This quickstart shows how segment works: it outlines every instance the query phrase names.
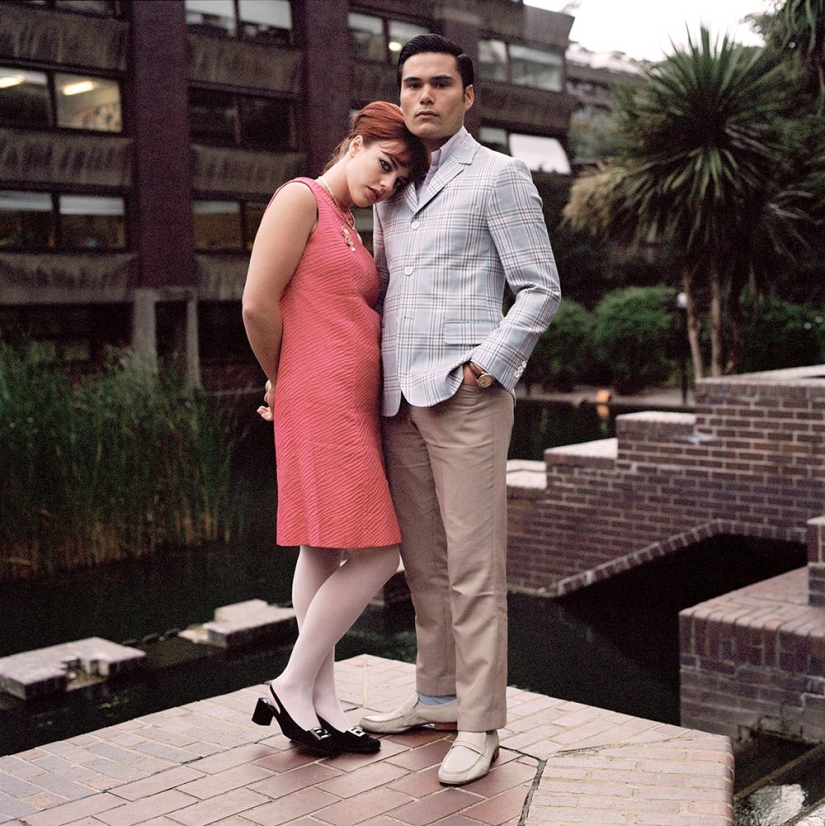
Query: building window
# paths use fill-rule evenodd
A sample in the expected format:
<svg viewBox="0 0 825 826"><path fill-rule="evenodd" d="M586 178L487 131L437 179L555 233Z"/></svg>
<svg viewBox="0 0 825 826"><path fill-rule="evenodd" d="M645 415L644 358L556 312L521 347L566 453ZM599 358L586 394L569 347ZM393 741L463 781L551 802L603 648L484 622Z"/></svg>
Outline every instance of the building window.
<svg viewBox="0 0 825 826"><path fill-rule="evenodd" d="M487 39L479 41L479 74L483 79L560 92L563 88L562 81L564 60L562 54L515 44L508 44L498 40Z"/></svg>
<svg viewBox="0 0 825 826"><path fill-rule="evenodd" d="M522 46L509 44L510 68L510 80L513 84L526 86L553 91L562 91L562 80L563 58L560 54Z"/></svg>
<svg viewBox="0 0 825 826"><path fill-rule="evenodd" d="M291 6L289 0L185 0L186 16L187 24L193 29L205 33L288 44L291 42L292 23Z"/></svg>
<svg viewBox="0 0 825 826"><path fill-rule="evenodd" d="M482 126L479 134L480 142L489 148L523 160L531 171L550 172L561 174L570 174L571 168L566 152L558 139L550 137L511 133L502 128L486 126Z"/></svg>
<svg viewBox="0 0 825 826"><path fill-rule="evenodd" d="M479 66L479 74L482 79L503 82L508 82L508 72L507 67L508 61L506 44L498 40L479 40L478 46Z"/></svg>
<svg viewBox="0 0 825 826"><path fill-rule="evenodd" d="M53 205L51 196L46 193L35 193L8 191L0 191L0 249L38 250L49 249L55 247L55 229L53 217Z"/></svg>
<svg viewBox="0 0 825 826"><path fill-rule="evenodd" d="M405 43L413 37L429 32L427 28L415 24L352 12L348 16L352 57L395 64L399 53Z"/></svg>
<svg viewBox="0 0 825 826"><path fill-rule="evenodd" d="M428 33L428 29L424 27L417 25L394 20L388 20L388 30L389 34L388 45L390 61L394 64L397 62L398 55L405 44L414 37L419 35Z"/></svg>
<svg viewBox="0 0 825 826"><path fill-rule="evenodd" d="M361 59L385 61L387 52L384 31L384 23L381 18L357 13L349 13L350 44L353 56Z"/></svg>
<svg viewBox="0 0 825 826"><path fill-rule="evenodd" d="M116 80L93 76L39 71L27 71L8 66L0 68L0 121L7 125L27 127L41 127L56 126L66 128L111 132L122 132L120 89Z"/></svg>
<svg viewBox="0 0 825 826"><path fill-rule="evenodd" d="M109 197L61 195L58 198L61 247L68 249L125 249L125 234L124 203L122 198Z"/></svg>
<svg viewBox="0 0 825 826"><path fill-rule="evenodd" d="M0 122L10 126L47 126L51 125L49 96L46 73L25 71L9 67L0 67Z"/></svg>
<svg viewBox="0 0 825 826"><path fill-rule="evenodd" d="M254 202L213 201L199 200L193 203L195 246L197 251L228 251L251 250L266 204Z"/></svg>
<svg viewBox="0 0 825 826"><path fill-rule="evenodd" d="M66 11L78 12L103 16L115 16L117 12L117 5L115 0L53 0L54 9Z"/></svg>
<svg viewBox="0 0 825 826"><path fill-rule="evenodd" d="M56 249L62 250L121 249L126 248L124 199L119 197L112 197L7 191L0 191L0 248L8 250L29 251Z"/></svg>
<svg viewBox="0 0 825 826"><path fill-rule="evenodd" d="M57 110L57 126L111 132L121 132L122 128L119 85L115 80L57 73L55 79Z"/></svg>
<svg viewBox="0 0 825 826"><path fill-rule="evenodd" d="M190 128L192 141L221 146L239 146L253 149L286 150L294 148L295 140L293 105L290 100L247 96L205 89L190 89Z"/></svg>
<svg viewBox="0 0 825 826"><path fill-rule="evenodd" d="M479 140L485 146L496 151L509 155L509 137L507 131L501 128L482 126L479 133Z"/></svg>
<svg viewBox="0 0 825 826"><path fill-rule="evenodd" d="M117 16L117 5L116 0L26 0L29 4L52 8L61 11L77 12L86 14L102 16Z"/></svg>
<svg viewBox="0 0 825 826"><path fill-rule="evenodd" d="M247 203L242 205L245 209L243 210L244 220L244 232L245 248L250 252L262 220L267 204L263 203Z"/></svg>
<svg viewBox="0 0 825 826"><path fill-rule="evenodd" d="M249 39L266 40L272 40L289 43L292 26L291 7L288 0L238 0L238 12L239 26L244 37Z"/></svg>

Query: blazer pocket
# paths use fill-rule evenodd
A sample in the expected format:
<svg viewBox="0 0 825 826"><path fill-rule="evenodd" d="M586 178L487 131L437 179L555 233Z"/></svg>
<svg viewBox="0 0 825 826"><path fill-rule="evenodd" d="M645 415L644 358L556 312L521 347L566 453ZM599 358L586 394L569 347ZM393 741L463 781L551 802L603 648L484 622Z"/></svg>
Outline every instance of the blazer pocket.
<svg viewBox="0 0 825 826"><path fill-rule="evenodd" d="M444 325L444 343L450 345L476 345L482 342L495 329L496 325L489 322L471 321L447 321Z"/></svg>

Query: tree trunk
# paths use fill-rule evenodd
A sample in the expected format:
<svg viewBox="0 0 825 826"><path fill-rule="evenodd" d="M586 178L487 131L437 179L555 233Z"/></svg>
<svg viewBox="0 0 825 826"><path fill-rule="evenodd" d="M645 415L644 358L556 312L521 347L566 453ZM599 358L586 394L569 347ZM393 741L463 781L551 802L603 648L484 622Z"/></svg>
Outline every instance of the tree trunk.
<svg viewBox="0 0 825 826"><path fill-rule="evenodd" d="M717 262L713 260L709 264L710 288L711 294L710 303L711 361L711 376L716 377L723 376L723 355L722 292Z"/></svg>
<svg viewBox="0 0 825 826"><path fill-rule="evenodd" d="M728 353L724 371L725 375L737 374L740 370L742 353L744 318L742 307L742 296L748 283L748 273L740 263L735 269L731 281L729 291L727 313L727 323L729 332Z"/></svg>
<svg viewBox="0 0 825 826"><path fill-rule="evenodd" d="M703 358L700 344L701 320L697 311L694 293L694 276L692 270L686 265L683 271L683 288L687 298L686 315L688 337L693 365L694 381L704 376Z"/></svg>

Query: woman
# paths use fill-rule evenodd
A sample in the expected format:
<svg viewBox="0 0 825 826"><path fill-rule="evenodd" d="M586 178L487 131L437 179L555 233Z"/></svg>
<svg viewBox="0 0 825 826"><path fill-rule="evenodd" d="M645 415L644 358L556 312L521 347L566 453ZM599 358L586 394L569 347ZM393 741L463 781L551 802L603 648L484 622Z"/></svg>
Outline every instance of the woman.
<svg viewBox="0 0 825 826"><path fill-rule="evenodd" d="M284 546L301 546L293 580L293 601L300 632L286 668L270 685L271 699L260 698L252 720L267 726L275 716L285 736L325 754L377 751L381 743L350 724L335 696L334 646L398 566L400 534L383 467L378 406L380 375L380 319L374 308L379 289L377 270L356 231L351 206L366 207L394 195L410 181L424 177L428 162L425 147L407 131L398 105L378 101L364 106L319 179L297 178L281 187L270 202L255 239L243 299L243 317L250 345L267 378L264 405L257 412L274 423L278 489L277 542Z"/></svg>

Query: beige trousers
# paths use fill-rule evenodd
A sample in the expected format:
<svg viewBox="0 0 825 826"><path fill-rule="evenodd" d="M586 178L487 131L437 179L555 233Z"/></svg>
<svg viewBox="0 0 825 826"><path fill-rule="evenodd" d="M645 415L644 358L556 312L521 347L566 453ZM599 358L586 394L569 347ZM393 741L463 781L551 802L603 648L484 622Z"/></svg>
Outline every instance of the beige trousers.
<svg viewBox="0 0 825 826"><path fill-rule="evenodd" d="M459 731L483 731L501 728L506 724L507 650L507 598L506 575L507 526L506 463L513 422L514 399L507 391L497 387L483 389L463 384L451 399L428 408L410 406L404 399L397 415L384 420L384 445L388 477L401 528L401 552L416 614L417 654L417 690L425 695L457 695Z"/></svg>

